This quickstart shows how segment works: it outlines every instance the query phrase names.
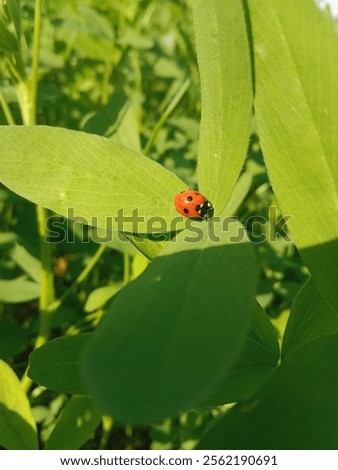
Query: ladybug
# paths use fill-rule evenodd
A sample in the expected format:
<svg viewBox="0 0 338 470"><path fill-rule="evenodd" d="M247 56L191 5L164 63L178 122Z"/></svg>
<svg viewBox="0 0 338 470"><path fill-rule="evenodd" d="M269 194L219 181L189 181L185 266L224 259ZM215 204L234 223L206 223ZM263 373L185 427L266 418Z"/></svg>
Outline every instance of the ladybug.
<svg viewBox="0 0 338 470"><path fill-rule="evenodd" d="M186 190L181 192L175 197L174 204L177 211L182 215L188 218L197 219L207 219L212 217L214 210L212 204L208 201L206 197L197 191L193 190Z"/></svg>

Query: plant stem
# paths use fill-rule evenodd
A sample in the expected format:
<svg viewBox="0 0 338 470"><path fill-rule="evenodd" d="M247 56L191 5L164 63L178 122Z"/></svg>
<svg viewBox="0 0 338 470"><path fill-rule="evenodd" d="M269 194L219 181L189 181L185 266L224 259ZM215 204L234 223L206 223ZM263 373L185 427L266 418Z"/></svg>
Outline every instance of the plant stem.
<svg viewBox="0 0 338 470"><path fill-rule="evenodd" d="M34 349L39 347L48 341L50 330L50 316L48 310L48 305L54 301L54 280L52 266L52 261L51 244L46 243L45 239L47 235L47 228L48 210L37 205L36 212L37 210L38 227L40 242L41 274L41 291L39 301L40 325L38 335L35 342ZM35 0L34 32L31 86L29 98L29 125L35 125L37 120L36 117L37 99L38 79L41 32L41 24L42 0Z"/></svg>
<svg viewBox="0 0 338 470"><path fill-rule="evenodd" d="M37 100L38 78L39 64L40 50L41 28L41 24L42 0L35 0L34 32L33 49L33 54L32 73L31 82L30 105L30 110L29 115L30 125L36 124L36 114Z"/></svg>
<svg viewBox="0 0 338 470"><path fill-rule="evenodd" d="M54 279L52 267L52 259L51 244L46 243L45 239L47 235L47 228L48 210L37 205L36 212L37 210L38 229L40 241L41 275L41 291L39 301L40 325L38 335L35 342L34 348L37 348L44 344L48 339L50 331L50 316L48 311L48 307L54 300ZM41 32L42 0L35 0L34 32L31 86L29 96L29 114L28 112L29 125L35 125L37 120L36 118L37 98L39 63Z"/></svg>
<svg viewBox="0 0 338 470"><path fill-rule="evenodd" d="M42 207L38 206L36 208L38 224L38 229L40 241L41 277L41 287L39 302L39 321L40 319L39 331L34 345L34 349L39 347L45 343L48 339L50 331L50 316L48 310L48 305L54 301L54 280L52 266L52 259L51 244L45 243L45 238L47 234L47 226L48 210ZM31 85L30 90L27 86L27 103L24 101L23 117L24 123L30 125L36 125L37 96L39 64L41 29L41 22L42 0L35 0L34 28L33 55ZM27 369L22 378L22 386L27 393L33 381L27 377Z"/></svg>
<svg viewBox="0 0 338 470"><path fill-rule="evenodd" d="M8 125L15 125L15 122L13 116L9 107L7 103L3 94L2 90L0 88L0 104L3 110Z"/></svg>
<svg viewBox="0 0 338 470"><path fill-rule="evenodd" d="M40 245L41 269L41 291L39 301L40 323L38 335L35 342L34 349L39 347L48 341L50 330L50 315L48 309L49 305L54 301L54 278L52 268L52 260L51 245L45 241L47 234L47 230L46 221L48 217L48 210L37 205L38 231L39 231Z"/></svg>
<svg viewBox="0 0 338 470"><path fill-rule="evenodd" d="M35 349L43 345L48 339L50 331L50 314L47 307L54 301L54 278L52 268L52 260L51 245L45 242L45 238L47 234L47 229L46 222L48 213L47 209L38 206L36 207L38 223L38 229L40 241L40 256L41 262L40 283L39 312L39 330L34 345L34 349ZM26 393L28 392L32 384L32 380L27 375L27 368L22 377L21 382L23 388Z"/></svg>
<svg viewBox="0 0 338 470"><path fill-rule="evenodd" d="M158 133L165 123L173 111L180 101L187 90L190 84L190 79L188 78L182 83L173 99L170 102L155 125L145 147L143 151L144 155L149 155L150 151L151 150Z"/></svg>

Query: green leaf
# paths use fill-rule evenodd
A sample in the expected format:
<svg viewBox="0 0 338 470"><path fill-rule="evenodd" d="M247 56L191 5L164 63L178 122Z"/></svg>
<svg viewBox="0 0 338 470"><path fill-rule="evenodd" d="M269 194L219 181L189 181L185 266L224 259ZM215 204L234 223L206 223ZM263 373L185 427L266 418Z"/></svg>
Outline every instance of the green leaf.
<svg viewBox="0 0 338 470"><path fill-rule="evenodd" d="M268 316L257 301L254 306L251 322L241 354L226 374L224 378L207 400L203 402L203 406L212 406L236 402L242 399L250 397L256 391L275 369L278 363L279 357L279 345L276 333Z"/></svg>
<svg viewBox="0 0 338 470"><path fill-rule="evenodd" d="M15 53L18 52L18 44L16 38L13 33L10 32L6 25L0 17L0 48L7 52L11 53Z"/></svg>
<svg viewBox="0 0 338 470"><path fill-rule="evenodd" d="M300 348L281 364L249 402L238 404L211 426L200 443L198 448L205 449L310 449L337 449L338 421L338 370L335 359L338 355L338 335L320 338Z"/></svg>
<svg viewBox="0 0 338 470"><path fill-rule="evenodd" d="M283 338L282 357L286 357L295 350L304 344L326 335L333 334L338 331L338 313L325 299L312 280L311 278L306 283L298 295L292 308Z"/></svg>
<svg viewBox="0 0 338 470"><path fill-rule="evenodd" d="M228 216L234 216L237 212L242 203L246 197L251 187L253 179L253 175L250 173L245 173L240 176L232 193L229 201L226 207L221 214L221 218L224 218Z"/></svg>
<svg viewBox="0 0 338 470"><path fill-rule="evenodd" d="M235 0L194 0L193 5L193 15L197 55L200 75L202 107L199 148L198 155L198 168L199 190L209 198L214 206L216 215L220 214L229 200L232 191L242 168L246 155L250 133L252 110L252 88L249 49L242 2Z"/></svg>
<svg viewBox="0 0 338 470"><path fill-rule="evenodd" d="M128 235L128 238L133 245L150 261L154 259L167 245L168 241L165 236L166 235L159 237L159 239L141 236L135 235Z"/></svg>
<svg viewBox="0 0 338 470"><path fill-rule="evenodd" d="M96 402L90 397L79 396L73 395L68 401L62 411L51 434L46 443L45 450L71 450L79 449L91 436L99 424L101 419L102 414Z"/></svg>
<svg viewBox="0 0 338 470"><path fill-rule="evenodd" d="M51 209L60 214L70 218L81 217L83 223L109 229L114 228L120 231L144 233L153 232L166 232L183 228L183 218L177 215L173 202L176 194L185 189L185 184L173 174L155 162L126 147L99 136L57 128L42 126L0 126L0 167L1 181L11 189L35 203Z"/></svg>
<svg viewBox="0 0 338 470"><path fill-rule="evenodd" d="M10 367L4 361L0 360L0 445L11 450L33 450L38 448L38 443L36 427L31 411L28 399L22 389L21 384L17 377Z"/></svg>
<svg viewBox="0 0 338 470"><path fill-rule="evenodd" d="M107 61L107 58L113 59L114 49L114 42L104 37L98 37L86 32L78 32L74 41L73 46L77 53L81 58L86 58L94 60Z"/></svg>
<svg viewBox="0 0 338 470"><path fill-rule="evenodd" d="M7 13L8 19L12 21L14 25L17 37L19 39L21 35L21 9L20 0L6 0L6 4L4 6L7 11Z"/></svg>
<svg viewBox="0 0 338 470"><path fill-rule="evenodd" d="M104 244L110 248L132 256L138 253L138 251L128 238L122 232L112 231L108 231L94 227L89 227L88 230L90 239L97 243L101 243Z"/></svg>
<svg viewBox="0 0 338 470"><path fill-rule="evenodd" d="M315 1L301 0L296 1L288 0L281 2L274 0L279 20L288 43L301 85L315 125L337 189L338 189L338 169L337 165L338 145L338 89L336 79L338 72L338 34L333 17L327 12L320 11ZM311 44L311 51L307 48Z"/></svg>
<svg viewBox="0 0 338 470"><path fill-rule="evenodd" d="M121 92L117 92L112 96L104 109L100 112L90 116L83 126L83 131L90 133L104 136L129 147L137 151L141 151L140 137L139 133L136 113L133 105L126 94Z"/></svg>
<svg viewBox="0 0 338 470"><path fill-rule="evenodd" d="M66 336L52 340L41 347L33 351L29 359L29 366L28 375L32 380L41 385L52 390L73 394L87 394L87 388L84 386L80 369L83 351L92 333L86 333L75 336Z"/></svg>
<svg viewBox="0 0 338 470"><path fill-rule="evenodd" d="M0 322L0 357L5 359L9 357L13 357L18 351L24 347L27 338L27 334L18 324L6 322Z"/></svg>
<svg viewBox="0 0 338 470"><path fill-rule="evenodd" d="M84 308L85 312L92 312L104 306L121 288L123 284L114 284L116 285L111 285L98 288L92 291L89 295L85 304Z"/></svg>
<svg viewBox="0 0 338 470"><path fill-rule="evenodd" d="M0 280L0 301L7 303L16 303L27 302L35 299L39 297L40 293L40 286L38 283L27 280L26 276L21 276L17 278L12 280Z"/></svg>
<svg viewBox="0 0 338 470"><path fill-rule="evenodd" d="M0 232L0 246L3 245L10 245L14 243L17 240L18 236L16 233L12 232Z"/></svg>
<svg viewBox="0 0 338 470"><path fill-rule="evenodd" d="M17 265L21 267L24 272L29 275L32 279L38 283L40 283L41 268L41 264L39 260L32 256L22 245L16 244L14 248L10 251L11 258L15 261Z"/></svg>
<svg viewBox="0 0 338 470"><path fill-rule="evenodd" d="M131 277L133 280L135 279L142 274L149 265L149 262L147 258L143 255L139 253L135 256L134 256L132 261L131 270L132 274Z"/></svg>
<svg viewBox="0 0 338 470"><path fill-rule="evenodd" d="M253 253L242 226L233 219L226 229L215 223L191 223L190 229L179 234L135 281L127 285L111 303L108 313L89 342L83 363L89 390L108 412L121 421L137 423L147 423L159 420L200 403L215 387L239 352L246 333L254 297L255 271ZM232 243L240 237L243 243ZM210 283L210 272L214 277Z"/></svg>
<svg viewBox="0 0 338 470"><path fill-rule="evenodd" d="M337 53L337 35L333 29L333 24L318 10L313 2L303 0L299 1L249 0L255 56L256 95L255 104L259 137L272 186L284 216L291 216L287 223L295 242L311 272L314 281L334 307L338 307L338 291L333 280L338 278L338 207L335 183L336 177L332 172L337 153L338 137L337 102L337 86L334 77L338 71L338 61L333 59Z"/></svg>

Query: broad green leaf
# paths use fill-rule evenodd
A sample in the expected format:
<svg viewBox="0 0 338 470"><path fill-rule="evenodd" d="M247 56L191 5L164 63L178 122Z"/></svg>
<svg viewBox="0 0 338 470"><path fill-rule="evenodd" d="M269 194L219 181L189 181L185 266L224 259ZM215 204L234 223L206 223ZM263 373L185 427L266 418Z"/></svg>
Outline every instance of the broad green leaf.
<svg viewBox="0 0 338 470"><path fill-rule="evenodd" d="M46 443L45 450L71 450L79 449L90 437L98 426L100 422L102 414L96 402L90 397L73 395L68 401L62 411L51 434Z"/></svg>
<svg viewBox="0 0 338 470"><path fill-rule="evenodd" d="M25 346L25 343L27 338L27 334L18 324L14 323L4 322L0 322L0 358L5 358L12 357Z"/></svg>
<svg viewBox="0 0 338 470"><path fill-rule="evenodd" d="M15 261L17 265L21 267L24 272L29 275L32 279L38 283L40 283L40 275L41 265L40 261L31 255L22 245L16 244L14 248L10 251L11 258Z"/></svg>
<svg viewBox="0 0 338 470"><path fill-rule="evenodd" d="M179 234L135 281L127 285L111 303L108 313L89 342L83 364L89 390L108 412L121 422L146 423L157 421L199 404L215 387L238 354L246 334L254 299L255 267L251 246L247 241L243 227L235 220L222 230L221 224L209 223L190 223L190 229Z"/></svg>
<svg viewBox="0 0 338 470"><path fill-rule="evenodd" d="M262 384L276 368L279 358L279 346L276 333L268 316L257 301L254 306L251 318L251 322L241 354L226 374L224 378L212 393L208 399L203 402L203 406L218 405L235 402L250 397Z"/></svg>
<svg viewBox="0 0 338 470"><path fill-rule="evenodd" d="M7 303L16 303L27 302L35 299L39 297L40 293L40 286L38 283L28 280L25 276L21 276L17 278L12 280L8 280L0 279L0 301Z"/></svg>
<svg viewBox="0 0 338 470"><path fill-rule="evenodd" d="M321 338L300 348L286 359L267 380L262 387L249 401L237 405L215 422L206 433L198 446L202 449L286 449L290 450L337 449L338 423L338 370L335 359L338 355L338 335Z"/></svg>
<svg viewBox="0 0 338 470"><path fill-rule="evenodd" d="M28 400L21 387L21 383L9 365L0 359L0 445L11 450L29 450L38 448L38 443L36 427Z"/></svg>
<svg viewBox="0 0 338 470"><path fill-rule="evenodd" d="M202 106L200 136L198 156L198 172L199 188L214 205L216 215L220 214L229 200L231 194L242 168L246 155L250 133L252 109L252 87L249 48L243 7L241 2L237 0L194 0L193 5L193 16L198 64L200 73Z"/></svg>
<svg viewBox="0 0 338 470"><path fill-rule="evenodd" d="M311 272L314 281L335 308L338 304L338 288L333 280L338 278L338 205L334 174L330 173L337 155L337 113L333 110L337 105L337 86L334 73L338 66L338 61L329 62L328 58L336 54L337 46L332 24L324 19L326 35L322 34L324 13L314 10L313 1L304 1L248 0L254 40L256 91L255 106L259 136L272 187L284 216L291 216L287 223L295 242ZM329 106L329 101L336 101ZM330 77L323 78L327 73ZM316 54L319 50L324 52Z"/></svg>
<svg viewBox="0 0 338 470"><path fill-rule="evenodd" d="M86 388L83 383L80 367L83 351L92 333L86 333L75 336L66 336L52 340L36 350L30 355L28 375L35 382L52 390L73 394L88 394Z"/></svg>
<svg viewBox="0 0 338 470"><path fill-rule="evenodd" d="M327 12L320 11L315 1L303 0L286 0L280 1L274 0L274 4L296 68L304 93L307 102L332 174L335 182L336 190L338 190L338 168L337 164L338 154L338 88L336 80L338 73L338 31L335 26L333 17Z"/></svg>
<svg viewBox="0 0 338 470"><path fill-rule="evenodd" d="M311 279L306 282L306 283L298 295L292 308L283 339L282 357L286 357L296 349L306 343L325 335L335 334L338 330L338 311L334 309L325 299Z"/></svg>
<svg viewBox="0 0 338 470"><path fill-rule="evenodd" d="M110 285L98 288L92 291L89 295L85 304L84 309L87 312L92 312L104 306L121 288L122 284L118 284Z"/></svg>
<svg viewBox="0 0 338 470"><path fill-rule="evenodd" d="M183 218L176 212L173 202L177 193L185 189L185 184L173 174L155 162L126 147L99 136L64 129L41 126L0 126L0 169L1 181L11 189L35 203L41 205L67 217L80 219L82 223L108 229L114 228L120 231L143 233L154 232L166 232L183 228Z"/></svg>

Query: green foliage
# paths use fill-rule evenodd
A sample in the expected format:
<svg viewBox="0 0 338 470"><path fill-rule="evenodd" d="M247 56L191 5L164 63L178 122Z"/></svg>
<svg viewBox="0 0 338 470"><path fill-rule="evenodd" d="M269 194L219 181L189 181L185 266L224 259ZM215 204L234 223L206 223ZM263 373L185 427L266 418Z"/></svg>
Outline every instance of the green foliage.
<svg viewBox="0 0 338 470"><path fill-rule="evenodd" d="M337 89L335 81L327 78L338 73L338 60L331 61L331 54L337 54L337 36L332 27L332 22L309 1L291 2L280 2L273 0L249 1L250 15L254 40L256 85L255 109L260 140L271 183L284 216L289 216L288 227L316 282L334 308L338 305L338 291L332 280L338 277L338 211L335 181L336 177L331 169L337 154L337 123L335 117L338 111L331 108L337 105ZM307 45L310 40L309 33L315 48L310 55L307 51ZM315 32L308 29L310 20L314 23ZM320 34L324 25L327 37ZM313 78L315 61L316 80ZM301 27L298 20L302 16Z"/></svg>
<svg viewBox="0 0 338 470"><path fill-rule="evenodd" d="M27 335L25 331L18 324L7 322L2 321L0 324L0 358L7 359L16 355L21 349L25 349L25 345L27 341Z"/></svg>
<svg viewBox="0 0 338 470"><path fill-rule="evenodd" d="M239 356L225 376L212 393L203 403L204 406L209 405L221 405L227 403L233 403L249 397L257 390L270 374L277 367L279 358L279 346L276 333L266 313L256 301L253 310L249 327L242 350Z"/></svg>
<svg viewBox="0 0 338 470"><path fill-rule="evenodd" d="M31 354L28 375L37 383L53 390L74 394L86 394L87 390L83 383L82 375L80 370L84 348L92 334L89 333L80 335L58 338L51 341L36 350Z"/></svg>
<svg viewBox="0 0 338 470"><path fill-rule="evenodd" d="M4 361L0 360L0 375L1 379L0 384L0 444L8 449L20 449L24 450L33 449L37 449L38 443L36 425L33 418L29 402L16 375L8 365Z"/></svg>
<svg viewBox="0 0 338 470"><path fill-rule="evenodd" d="M82 218L82 223L106 229L140 233L167 231L182 228L182 223L170 225L177 214L173 202L174 196L184 188L184 183L156 163L128 148L97 136L61 129L36 126L26 127L11 127L5 126L0 129L0 152L7 157L0 164L2 182L21 195L62 215ZM153 218L161 219L163 224L159 227L148 221ZM116 221L122 209L124 214L120 218L121 222ZM68 209L73 209L73 214L69 214ZM20 168L20 173L16 172L14 168ZM141 219L138 224L136 218Z"/></svg>
<svg viewBox="0 0 338 470"><path fill-rule="evenodd" d="M30 281L25 276L21 276L17 278L12 280L0 280L0 301L8 303L13 303L26 302L38 298L40 294L40 286L38 283Z"/></svg>
<svg viewBox="0 0 338 470"><path fill-rule="evenodd" d="M286 329L283 340L282 356L286 357L296 349L306 343L326 335L332 334L338 332L338 313L325 299L311 279L309 279L299 293L295 300Z"/></svg>
<svg viewBox="0 0 338 470"><path fill-rule="evenodd" d="M306 345L287 358L282 364L267 380L258 393L254 394L249 401L237 405L223 416L219 418L206 434L199 444L201 449L248 449L298 449L336 449L338 406L337 398L338 376L337 368L332 366L332 358L337 357L338 347L337 335L333 335L315 341Z"/></svg>
<svg viewBox="0 0 338 470"><path fill-rule="evenodd" d="M182 231L139 278L122 290L110 306L108 314L90 341L84 361L84 368L89 390L116 419L135 423L154 422L198 404L215 386L238 353L245 335L253 303L255 271L254 259L249 243L231 243L231 238L237 236L242 227L234 221L229 226L229 232L223 232L220 224L191 224L191 236ZM215 274L212 284L207 282L211 272ZM211 233L220 239L216 242L211 240Z"/></svg>
<svg viewBox="0 0 338 470"><path fill-rule="evenodd" d="M79 449L90 437L97 427L101 419L102 414L97 404L92 398L83 396L73 395L68 401L62 411L45 445L45 450L62 450Z"/></svg>
<svg viewBox="0 0 338 470"><path fill-rule="evenodd" d="M166 0L42 2L41 32L39 28L39 12L29 0L6 0L0 4L0 192L0 447L11 449L50 449L250 449L335 449L337 432L337 255L338 225L337 209L338 89L336 82L338 63L337 20L317 7L315 0ZM173 202L177 193L187 188L199 189L215 207L214 219L194 222L178 215ZM118 224L117 215L130 218Z"/></svg>
<svg viewBox="0 0 338 470"><path fill-rule="evenodd" d="M193 2L193 17L195 29L196 46L201 84L202 106L200 133L198 166L199 186L202 192L214 202L216 216L221 213L229 199L244 162L248 144L252 114L252 89L249 50L244 14L242 3L236 0L226 0L222 2L215 0L208 1L198 0Z"/></svg>

